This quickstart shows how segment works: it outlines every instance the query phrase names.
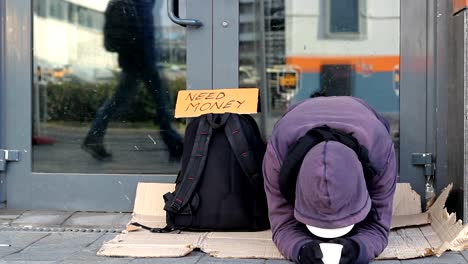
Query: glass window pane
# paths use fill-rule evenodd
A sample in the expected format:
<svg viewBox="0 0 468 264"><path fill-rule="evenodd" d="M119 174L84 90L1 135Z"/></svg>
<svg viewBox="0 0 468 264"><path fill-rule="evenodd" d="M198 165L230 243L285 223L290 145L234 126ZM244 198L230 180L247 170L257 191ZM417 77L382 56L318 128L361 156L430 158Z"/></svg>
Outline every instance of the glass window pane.
<svg viewBox="0 0 468 264"><path fill-rule="evenodd" d="M330 0L330 32L335 33L359 33L359 0Z"/></svg>
<svg viewBox="0 0 468 264"><path fill-rule="evenodd" d="M264 101L267 106L263 114L266 120L268 133L271 133L274 124L291 105L311 97L314 93L319 92L328 96L339 95L349 95L363 99L391 122L391 132L397 149L399 145L399 84L400 0L383 1L373 0L296 0L292 1L278 0L245 0L240 2L241 18L248 18L240 21L240 85L254 81L262 89L266 89ZM366 33L366 38L355 39L345 38L327 38L327 26L323 23L330 23L329 30L333 33ZM253 33L248 30L247 23L253 24ZM254 33L253 39L248 39L242 36ZM242 8L253 4L253 8ZM366 31L359 25L366 25ZM266 69L262 72L264 64Z"/></svg>
<svg viewBox="0 0 468 264"><path fill-rule="evenodd" d="M67 16L68 14L68 22L74 24L72 23L76 23L78 15L77 12L77 6L71 3L68 3L68 11ZM37 3L38 1L36 0L35 2Z"/></svg>
<svg viewBox="0 0 468 264"><path fill-rule="evenodd" d="M33 0L35 14L33 24L34 35L33 134L33 171L55 173L123 173L128 174L153 173L174 174L179 170L179 159L182 152L182 138L185 128L185 120L174 120L172 115L177 91L186 87L185 51L185 29L169 22L161 1L130 1L134 8L124 6L124 10L134 10L136 16L118 14L122 7L106 18L104 14L108 0L48 0ZM49 15L41 10L50 10ZM104 23L108 28L104 32Z"/></svg>
<svg viewBox="0 0 468 264"><path fill-rule="evenodd" d="M60 19L64 19L65 17L65 15L64 10L65 2L61 0L49 0L48 5L49 3L49 13L52 18Z"/></svg>
<svg viewBox="0 0 468 264"><path fill-rule="evenodd" d="M46 6L39 1L35 1L33 6L34 8L33 12L35 13L33 14L41 17L45 17L47 13L47 11Z"/></svg>

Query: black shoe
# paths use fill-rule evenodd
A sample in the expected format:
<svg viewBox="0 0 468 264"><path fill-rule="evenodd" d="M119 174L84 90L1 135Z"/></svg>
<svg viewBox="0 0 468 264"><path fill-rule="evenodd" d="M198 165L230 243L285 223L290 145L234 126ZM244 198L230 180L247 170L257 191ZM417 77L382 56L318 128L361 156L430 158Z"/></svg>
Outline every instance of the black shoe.
<svg viewBox="0 0 468 264"><path fill-rule="evenodd" d="M91 144L93 143L83 143L81 147L83 147L81 148L93 156L92 157L98 160L103 161L111 160L112 156L112 154L106 151L103 144L97 143Z"/></svg>

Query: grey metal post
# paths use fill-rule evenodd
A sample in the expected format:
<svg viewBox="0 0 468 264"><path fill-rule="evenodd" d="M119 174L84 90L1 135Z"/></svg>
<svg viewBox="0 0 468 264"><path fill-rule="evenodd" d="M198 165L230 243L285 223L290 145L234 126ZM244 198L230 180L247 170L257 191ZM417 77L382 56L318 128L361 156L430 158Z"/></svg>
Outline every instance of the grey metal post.
<svg viewBox="0 0 468 264"><path fill-rule="evenodd" d="M437 194L439 194L441 189L445 187L449 182L450 175L448 174L447 157L447 132L448 96L447 89L449 81L448 75L453 65L451 53L449 47L450 33L452 26L451 5L450 1L438 0L434 5L436 6L433 19L435 20L435 39L434 60L435 70L434 74L435 92L435 108L433 112L435 112L435 128L436 169L435 183Z"/></svg>
<svg viewBox="0 0 468 264"><path fill-rule="evenodd" d="M261 108L260 123L260 128L263 136L267 138L269 124L268 122L270 113L269 108L270 110L268 97L269 93L269 87L267 84L266 61L266 51L265 44L266 46L265 35L265 19L264 15L265 11L264 2L266 0L260 0L257 5L258 11L257 21L256 25L257 25L256 31L259 37L256 42L257 45L256 48L257 55L259 55L257 64L257 68L259 71L260 81L259 79L260 99Z"/></svg>
<svg viewBox="0 0 468 264"><path fill-rule="evenodd" d="M187 89L194 89L198 90L203 89L213 89L213 45L212 41L213 33L212 21L213 17L213 1L220 1L218 0L191 0L186 2L186 17L189 19L195 19L199 20L204 24L200 27L195 27L187 26Z"/></svg>
<svg viewBox="0 0 468 264"><path fill-rule="evenodd" d="M6 29L13 29L11 30L6 30L4 42L6 52L2 59L5 67L4 72L5 79L3 83L5 84L4 92L3 105L4 123L7 128L5 132L5 148L22 150L21 163L17 162L8 164L7 183L7 201L9 207L31 208L32 198L31 156L28 150L31 150L31 127L32 113L31 109L32 57L32 22L31 1L1 1L5 3L4 9L8 17L4 24ZM18 126L18 123L25 124L24 126Z"/></svg>
<svg viewBox="0 0 468 264"><path fill-rule="evenodd" d="M5 83L4 66L5 60L2 58L5 58L5 27L4 29L6 13L5 12L5 1L0 1L0 149L5 148L5 107L4 109L5 101ZM0 202L1 204L5 203L6 199L6 194L5 173L0 172Z"/></svg>
<svg viewBox="0 0 468 264"><path fill-rule="evenodd" d="M213 89L226 88L239 88L239 0L213 0L213 82Z"/></svg>
<svg viewBox="0 0 468 264"><path fill-rule="evenodd" d="M425 179L422 167L417 167L412 164L412 153L419 153L426 152L426 133L427 128L426 123L427 73L426 69L427 61L427 1L423 0L415 0L411 1L401 1L401 28L400 32L401 38L400 44L401 64L400 68L401 76L400 105L400 182L411 182L413 187L420 195L424 196Z"/></svg>

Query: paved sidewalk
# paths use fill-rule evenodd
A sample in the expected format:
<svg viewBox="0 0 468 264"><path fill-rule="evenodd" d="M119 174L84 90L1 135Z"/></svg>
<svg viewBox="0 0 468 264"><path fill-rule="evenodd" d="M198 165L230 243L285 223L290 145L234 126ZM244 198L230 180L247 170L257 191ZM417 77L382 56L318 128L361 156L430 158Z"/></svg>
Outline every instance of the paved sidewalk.
<svg viewBox="0 0 468 264"><path fill-rule="evenodd" d="M29 211L0 209L0 264L8 263L118 263L144 264L148 263L165 264L194 264L239 264L243 263L260 264L287 264L291 262L286 261L255 259L218 259L210 257L202 252L194 252L186 257L178 258L120 258L100 257L95 255L104 242L113 238L123 229L130 219L131 213L99 213L77 212L43 211ZM439 258L433 257L401 261L394 260L373 262L377 264L395 264L399 263L414 264L432 263L437 264L468 264L468 251L460 253L448 252Z"/></svg>

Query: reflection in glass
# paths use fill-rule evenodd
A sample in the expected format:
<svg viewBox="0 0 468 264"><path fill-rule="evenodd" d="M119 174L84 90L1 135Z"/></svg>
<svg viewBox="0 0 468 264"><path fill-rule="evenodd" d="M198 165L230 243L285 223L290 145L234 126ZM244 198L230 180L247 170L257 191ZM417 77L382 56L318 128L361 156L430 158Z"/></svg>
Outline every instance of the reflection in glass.
<svg viewBox="0 0 468 264"><path fill-rule="evenodd" d="M319 93L329 96L342 95L349 95L361 98L385 116L391 123L391 132L397 148L399 143L399 82L400 0L379 1L375 0L266 0L261 1L245 0L240 3L241 16L240 35L240 64L244 67L252 67L251 71L258 75L257 86L265 88L263 102L269 104L266 108L267 122L267 130L270 134L274 124L287 109L291 105ZM250 39L241 36L250 34L252 27L256 35ZM265 75L261 71L263 62L265 66ZM262 75L266 79L263 87L261 79ZM241 73L241 84L243 78Z"/></svg>
<svg viewBox="0 0 468 264"><path fill-rule="evenodd" d="M178 161L182 152L182 135L185 127L183 119L176 123L172 117L175 93L185 87L185 41L184 30L165 20L163 1L147 0L132 0L130 5L124 7L126 16L116 13L105 15L109 0L34 0L34 66L35 72L33 90L34 99L33 154L33 172L114 173L175 173L178 169Z"/></svg>

